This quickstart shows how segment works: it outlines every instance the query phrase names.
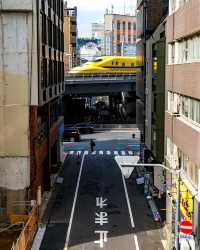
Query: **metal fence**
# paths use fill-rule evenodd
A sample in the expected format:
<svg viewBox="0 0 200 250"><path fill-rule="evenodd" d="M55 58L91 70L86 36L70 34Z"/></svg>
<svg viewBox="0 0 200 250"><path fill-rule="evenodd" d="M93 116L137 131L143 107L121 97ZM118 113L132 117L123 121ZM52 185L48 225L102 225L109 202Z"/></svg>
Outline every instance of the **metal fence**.
<svg viewBox="0 0 200 250"><path fill-rule="evenodd" d="M95 79L100 80L104 79L105 80L127 79L131 79L135 78L136 74L130 73L122 73L118 74L106 73L92 73L88 74L86 73L82 74L81 73L77 74L69 74L65 76L65 81L67 81L74 80L74 81L82 79L83 80L90 80Z"/></svg>
<svg viewBox="0 0 200 250"><path fill-rule="evenodd" d="M13 245L11 249L12 250L27 250L29 249L31 245L38 227L38 208L36 205L31 211L28 217L29 217L27 222L20 235L16 242Z"/></svg>

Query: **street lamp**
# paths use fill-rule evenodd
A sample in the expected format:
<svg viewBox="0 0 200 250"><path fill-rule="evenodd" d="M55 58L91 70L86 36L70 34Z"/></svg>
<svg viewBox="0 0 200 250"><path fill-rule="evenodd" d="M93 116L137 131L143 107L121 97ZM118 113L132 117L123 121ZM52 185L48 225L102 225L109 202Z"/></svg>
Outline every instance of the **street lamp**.
<svg viewBox="0 0 200 250"><path fill-rule="evenodd" d="M134 169L136 167L161 167L171 173L176 175L176 204L175 208L176 212L175 221L175 248L176 250L180 250L179 237L179 228L180 208L180 174L182 170L183 169L172 169L168 167L163 164L149 163L138 163L139 159L139 157L137 156L115 156L115 159L123 174L122 168L123 169L124 167L122 166L126 166L126 168L130 168ZM130 170L129 172L129 177L130 175Z"/></svg>

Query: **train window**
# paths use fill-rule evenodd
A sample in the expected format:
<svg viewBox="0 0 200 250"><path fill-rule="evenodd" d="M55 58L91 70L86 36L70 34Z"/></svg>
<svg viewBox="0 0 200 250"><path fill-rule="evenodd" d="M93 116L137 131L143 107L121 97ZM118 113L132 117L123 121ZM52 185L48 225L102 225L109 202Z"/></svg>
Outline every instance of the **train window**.
<svg viewBox="0 0 200 250"><path fill-rule="evenodd" d="M136 65L133 63L131 63L131 67L134 67Z"/></svg>
<svg viewBox="0 0 200 250"><path fill-rule="evenodd" d="M114 65L114 62L112 60L112 65Z"/></svg>
<svg viewBox="0 0 200 250"><path fill-rule="evenodd" d="M122 66L125 67L125 63L122 63Z"/></svg>
<svg viewBox="0 0 200 250"><path fill-rule="evenodd" d="M118 65L118 62L116 61L115 65Z"/></svg>
<svg viewBox="0 0 200 250"><path fill-rule="evenodd" d="M98 58L97 59L92 62L100 62L104 59Z"/></svg>

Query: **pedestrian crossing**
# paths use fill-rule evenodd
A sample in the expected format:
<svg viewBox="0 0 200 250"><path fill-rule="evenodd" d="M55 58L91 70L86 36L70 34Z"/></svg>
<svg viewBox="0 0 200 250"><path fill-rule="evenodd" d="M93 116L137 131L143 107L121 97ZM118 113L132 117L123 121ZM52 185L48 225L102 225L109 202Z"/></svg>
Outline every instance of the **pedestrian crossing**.
<svg viewBox="0 0 200 250"><path fill-rule="evenodd" d="M102 156L104 155L113 156L111 155L116 156L120 156L118 155L125 156L131 156L136 155L139 153L137 152L136 152L128 150L123 150L119 151L115 150L101 150L90 152L92 151L84 150L70 150L72 151L68 151L64 152L64 155L82 155L84 153L86 155L94 155L98 156L96 155Z"/></svg>

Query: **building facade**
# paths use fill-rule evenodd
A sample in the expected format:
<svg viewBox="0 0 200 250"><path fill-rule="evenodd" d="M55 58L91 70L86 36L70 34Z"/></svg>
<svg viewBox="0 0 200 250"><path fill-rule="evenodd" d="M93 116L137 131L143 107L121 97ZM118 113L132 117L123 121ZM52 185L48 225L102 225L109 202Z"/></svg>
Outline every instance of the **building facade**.
<svg viewBox="0 0 200 250"><path fill-rule="evenodd" d="M101 51L101 55L104 55L104 25L103 21L99 20L101 21L98 21L94 23L92 23L91 32L92 30L92 39L97 39L98 43L98 47L99 47Z"/></svg>
<svg viewBox="0 0 200 250"><path fill-rule="evenodd" d="M65 2L64 15L64 57L65 71L65 75L68 73L71 68L77 66L77 7L72 8L68 8L67 6L67 2Z"/></svg>
<svg viewBox="0 0 200 250"><path fill-rule="evenodd" d="M146 42L146 83L145 100L146 98L145 107L145 147L144 162L151 162L164 163L164 138L165 96L165 55L166 51L165 40L165 21L163 21L157 28L152 35ZM152 175L154 177L152 182L153 186L157 188L157 191L164 192L163 182L164 178L164 172L162 168L154 168Z"/></svg>
<svg viewBox="0 0 200 250"><path fill-rule="evenodd" d="M136 44L137 50L137 55L139 59L139 65L141 68L141 72L138 72L136 78L137 76L136 92L138 98L136 108L136 120L141 132L145 134L145 100L146 78L145 80L146 74L146 42L151 36L158 26L166 16L168 12L168 0L138 0L137 3L137 46Z"/></svg>
<svg viewBox="0 0 200 250"><path fill-rule="evenodd" d="M0 64L0 218L4 219L10 215L15 214L26 214L28 201L35 200L41 205L45 193L50 190L53 178L53 174L57 172L57 164L60 160L59 151L60 144L59 131L63 121L60 110L61 102L61 96L64 90L64 70L63 53L64 49L63 42L63 0L51 1L42 0L33 1L29 0L25 1L20 1L5 0L1 1L0 24L0 53L1 57Z"/></svg>
<svg viewBox="0 0 200 250"><path fill-rule="evenodd" d="M200 249L200 211L199 207L200 197L200 147L199 143L200 133L200 91L199 87L200 57L200 38L199 34L200 30L200 2L195 0L184 1L170 0L169 11L169 15L167 19L167 32L166 34L168 54L168 59L166 67L166 87L165 91L166 99L165 124L166 156L167 165L171 168L182 169L179 185L180 185L180 201L179 208L180 216L179 221L183 219L191 221L193 225L193 234L189 240L182 239L180 242L181 248L183 244L186 249ZM168 200L167 213L167 221L169 236L168 240L173 246L174 238L174 211L169 198ZM175 184L177 185L175 177L170 175L167 182L168 188L172 192L176 192Z"/></svg>
<svg viewBox="0 0 200 250"><path fill-rule="evenodd" d="M112 14L105 14L104 17L104 35L105 43L104 41L105 51L105 55L111 55L115 56L130 55L131 52L133 56L135 52L136 38L136 20L135 16L128 15Z"/></svg>

